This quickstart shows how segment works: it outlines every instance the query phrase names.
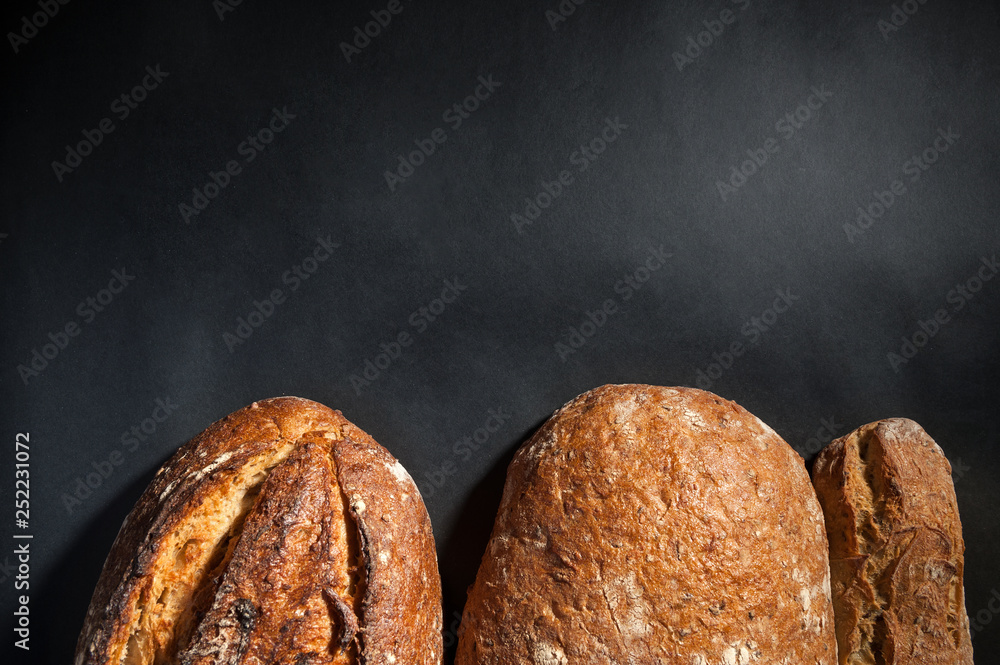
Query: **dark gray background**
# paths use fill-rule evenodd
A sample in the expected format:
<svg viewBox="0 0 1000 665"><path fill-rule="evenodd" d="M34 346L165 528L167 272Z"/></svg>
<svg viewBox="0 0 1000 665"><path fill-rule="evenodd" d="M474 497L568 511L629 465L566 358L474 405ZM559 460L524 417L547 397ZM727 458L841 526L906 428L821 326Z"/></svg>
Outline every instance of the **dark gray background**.
<svg viewBox="0 0 1000 665"><path fill-rule="evenodd" d="M965 532L967 606L989 620L973 637L979 663L996 662L998 575L998 280L986 282L970 300L948 298L997 252L1000 9L996 3L926 1L894 32L878 29L893 13L893 3L707 2L585 2L553 30L545 14L559 3L401 3L403 11L348 63L339 47L388 3L244 2L220 19L211 1L90 3L74 0L15 53L7 40L3 96L2 343L0 489L0 564L12 558L14 434L31 434L31 653L15 652L16 662L67 663L102 562L125 515L163 460L209 423L259 398L299 394L339 409L399 457L423 489L437 539L449 627L480 562L512 451L556 408L584 390L612 381L691 386L737 340L748 348L710 387L758 415L808 458L818 429L838 436L879 417L906 416L922 424L952 459ZM296 118L188 225L177 210L237 153L237 146L284 107ZM107 116L116 128L60 183L51 164ZM440 126L448 139L393 192L383 174ZM520 235L510 219L565 168L575 181ZM402 331L414 342L359 395L349 379ZM850 241L843 227L898 178L907 191L863 234ZM223 339L276 287L288 299L232 353ZM70 321L82 329L40 374L22 381L18 368ZM294 294L281 279L326 235L341 245ZM779 150L724 201L716 185L771 137ZM577 172L570 155L600 133L607 117L628 126L585 172ZM950 317L912 360L894 369L887 358L942 308ZM109 106L157 65L169 74L124 121ZM491 75L501 86L456 130L441 115ZM123 268L136 279L88 324L76 310ZM728 7L737 18L680 72L673 58ZM614 286L660 246L671 258L627 301ZM561 359L556 349L609 298L618 308L576 352ZM422 333L409 320L455 278L467 289ZM123 462L70 512L63 497L117 449ZM121 434L152 415L158 398L178 406L133 453L123 446ZM905 165L948 129L959 137L915 183ZM833 94L789 139L776 123L806 102L813 87ZM754 341L744 325L763 315L785 288L799 299ZM473 455L454 446L486 423L489 408L511 416ZM3 649L10 649L13 578L3 573ZM4 32L17 31L38 5L20 1L3 21Z"/></svg>

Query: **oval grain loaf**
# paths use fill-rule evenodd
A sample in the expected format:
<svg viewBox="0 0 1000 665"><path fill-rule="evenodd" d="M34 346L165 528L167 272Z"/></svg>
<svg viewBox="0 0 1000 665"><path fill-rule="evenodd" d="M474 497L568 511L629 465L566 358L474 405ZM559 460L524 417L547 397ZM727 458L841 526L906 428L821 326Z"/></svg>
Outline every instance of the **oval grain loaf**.
<svg viewBox="0 0 1000 665"><path fill-rule="evenodd" d="M698 389L613 384L587 392L557 411L517 453L510 467L492 535L464 612L456 665L509 664L563 665L583 663L729 665L753 663L836 664L836 644L830 595L827 544L822 515L802 459L772 430L740 406Z"/></svg>
<svg viewBox="0 0 1000 665"><path fill-rule="evenodd" d="M950 465L941 449L918 424L909 419L896 418L870 423L831 443L821 451L813 468L813 481L825 513L831 557L833 597L841 663L845 665L973 665L969 620L966 613L963 582L964 544Z"/></svg>
<svg viewBox="0 0 1000 665"><path fill-rule="evenodd" d="M440 583L430 521L416 486L401 465L380 445L336 411L304 399L287 397L259 401L222 419L185 445L161 468L124 523L105 563L79 638L75 661L77 665L112 665L303 663L331 665L440 665L442 656Z"/></svg>

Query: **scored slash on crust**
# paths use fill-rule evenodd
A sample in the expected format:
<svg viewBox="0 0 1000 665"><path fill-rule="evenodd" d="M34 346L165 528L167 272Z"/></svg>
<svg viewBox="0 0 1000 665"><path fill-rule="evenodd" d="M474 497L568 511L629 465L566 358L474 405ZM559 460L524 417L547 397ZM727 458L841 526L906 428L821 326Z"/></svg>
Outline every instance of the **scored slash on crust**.
<svg viewBox="0 0 1000 665"><path fill-rule="evenodd" d="M831 550L832 587L841 664L899 662L902 657L914 665L972 665L972 649L964 601L962 565L964 547L950 467L940 447L914 421L898 418L870 423L831 443L819 454L812 475L824 512Z"/></svg>
<svg viewBox="0 0 1000 665"><path fill-rule="evenodd" d="M123 525L95 591L77 649L76 665L203 665L296 659L332 665L391 663L398 655L410 663L441 664L440 584L429 518L411 479L388 452L339 414L309 400L279 398L258 402L219 421L183 447L161 469Z"/></svg>

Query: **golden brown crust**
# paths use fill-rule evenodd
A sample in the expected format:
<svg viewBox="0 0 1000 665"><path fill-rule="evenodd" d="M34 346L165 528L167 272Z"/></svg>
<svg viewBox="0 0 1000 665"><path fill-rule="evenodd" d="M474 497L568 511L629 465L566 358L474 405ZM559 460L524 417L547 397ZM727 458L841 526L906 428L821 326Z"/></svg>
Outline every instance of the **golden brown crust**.
<svg viewBox="0 0 1000 665"><path fill-rule="evenodd" d="M557 411L519 451L511 464L491 539L466 605L456 664L676 663L686 665L765 663L836 663L825 532L820 510L801 459L776 433L738 405L697 389L623 385L606 386L587 392Z"/></svg>
<svg viewBox="0 0 1000 665"><path fill-rule="evenodd" d="M259 401L218 421L179 450L158 473L123 524L100 577L77 646L75 664L101 664L303 662L336 664L415 663L439 665L442 657L440 587L430 522L417 488L398 462L369 436L336 412L309 400L289 397Z"/></svg>
<svg viewBox="0 0 1000 665"><path fill-rule="evenodd" d="M440 664L442 657L442 614L440 584L431 525L417 488L404 469L385 449L351 439L335 449L334 454L343 491L348 500L350 512L358 523L367 587L362 606L364 629L362 640L364 665Z"/></svg>
<svg viewBox="0 0 1000 665"><path fill-rule="evenodd" d="M185 665L209 665L222 662L278 662L282 655L307 656L310 663L345 665L354 662L354 644L358 623L350 569L342 564L352 557L341 498L330 456L330 442L322 440L304 442L270 473L261 488L260 495L247 516L239 538L216 586L211 605L199 619L194 639L183 647L176 660Z"/></svg>
<svg viewBox="0 0 1000 665"><path fill-rule="evenodd" d="M972 665L972 648L963 590L964 545L950 466L941 449L917 423L907 419L888 419L866 425L828 445L817 457L812 478L825 513L831 552L832 585L841 663L891 665Z"/></svg>

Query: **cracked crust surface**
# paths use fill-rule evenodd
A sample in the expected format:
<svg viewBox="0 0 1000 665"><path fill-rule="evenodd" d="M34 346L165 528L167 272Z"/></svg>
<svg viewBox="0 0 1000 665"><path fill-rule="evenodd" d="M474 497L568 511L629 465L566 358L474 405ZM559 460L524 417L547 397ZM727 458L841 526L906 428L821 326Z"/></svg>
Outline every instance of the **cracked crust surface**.
<svg viewBox="0 0 1000 665"><path fill-rule="evenodd" d="M124 522L101 574L78 642L75 664L156 665L163 663L308 663L333 665L414 663L440 665L442 656L440 583L430 522L416 486L396 459L338 412L306 399L288 397L259 401L220 420L180 449L160 470Z"/></svg>
<svg viewBox="0 0 1000 665"><path fill-rule="evenodd" d="M899 418L870 423L831 443L818 456L813 472L813 481L825 513L830 545L833 595L841 663L845 665L972 665L972 648L963 588L964 544L950 465L941 449L915 421Z"/></svg>
<svg viewBox="0 0 1000 665"><path fill-rule="evenodd" d="M465 609L455 665L504 664L666 663L689 665L740 665L750 663L835 664L836 648L829 585L827 544L821 511L801 458L772 430L740 406L698 389L612 384L585 393L558 410L517 453L511 464L492 535Z"/></svg>

